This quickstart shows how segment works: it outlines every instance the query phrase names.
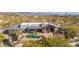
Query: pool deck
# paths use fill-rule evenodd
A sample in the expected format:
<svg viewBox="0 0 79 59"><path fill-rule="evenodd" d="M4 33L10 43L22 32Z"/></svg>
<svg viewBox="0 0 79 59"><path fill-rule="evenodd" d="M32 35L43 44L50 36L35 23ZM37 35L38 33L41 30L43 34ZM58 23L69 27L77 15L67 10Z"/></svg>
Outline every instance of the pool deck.
<svg viewBox="0 0 79 59"><path fill-rule="evenodd" d="M27 38L24 36L29 35L33 35L30 33L24 33L20 34L18 39L21 40L21 39L24 40L32 40L36 41L37 40L41 40L42 38L43 37L39 38L35 39L36 38L32 39L34 38ZM37 33L36 36L44 36L48 38L48 37L52 37L53 35L53 33Z"/></svg>

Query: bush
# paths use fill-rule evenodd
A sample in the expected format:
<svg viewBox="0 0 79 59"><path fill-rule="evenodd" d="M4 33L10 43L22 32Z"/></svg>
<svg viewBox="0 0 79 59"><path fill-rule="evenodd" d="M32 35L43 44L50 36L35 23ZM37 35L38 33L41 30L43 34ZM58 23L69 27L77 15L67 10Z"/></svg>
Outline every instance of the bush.
<svg viewBox="0 0 79 59"><path fill-rule="evenodd" d="M1 43L4 39L5 41L5 38L3 34L0 34L0 41Z"/></svg>
<svg viewBox="0 0 79 59"><path fill-rule="evenodd" d="M77 26L67 26L65 30L67 30L68 34L66 35L71 38L71 37L78 36L79 36L79 27Z"/></svg>
<svg viewBox="0 0 79 59"><path fill-rule="evenodd" d="M53 47L66 47L71 46L69 44L70 40L63 37L55 36L50 38L45 38L44 36L42 44L46 45L44 46Z"/></svg>

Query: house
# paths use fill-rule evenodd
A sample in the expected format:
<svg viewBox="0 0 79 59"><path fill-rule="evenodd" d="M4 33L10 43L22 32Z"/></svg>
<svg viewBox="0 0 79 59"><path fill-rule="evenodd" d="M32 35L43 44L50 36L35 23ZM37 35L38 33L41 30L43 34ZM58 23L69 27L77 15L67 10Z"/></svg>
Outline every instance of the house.
<svg viewBox="0 0 79 59"><path fill-rule="evenodd" d="M56 31L60 28L63 28L59 25L58 25L51 23L46 22L48 23L38 23L34 22L36 23L33 22L31 23L21 23L20 25L20 29L23 31L28 31L26 32L31 31L36 31L34 30L39 31L44 31L42 32L47 31L47 32L50 31Z"/></svg>

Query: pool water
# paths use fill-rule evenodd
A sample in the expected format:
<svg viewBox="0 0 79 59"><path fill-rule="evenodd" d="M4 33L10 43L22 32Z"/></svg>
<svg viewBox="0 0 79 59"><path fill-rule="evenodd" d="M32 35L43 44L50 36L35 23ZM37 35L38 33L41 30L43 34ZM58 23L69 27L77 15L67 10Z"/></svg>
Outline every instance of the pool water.
<svg viewBox="0 0 79 59"><path fill-rule="evenodd" d="M40 37L41 36L31 35L27 35L24 37L34 39L39 39Z"/></svg>

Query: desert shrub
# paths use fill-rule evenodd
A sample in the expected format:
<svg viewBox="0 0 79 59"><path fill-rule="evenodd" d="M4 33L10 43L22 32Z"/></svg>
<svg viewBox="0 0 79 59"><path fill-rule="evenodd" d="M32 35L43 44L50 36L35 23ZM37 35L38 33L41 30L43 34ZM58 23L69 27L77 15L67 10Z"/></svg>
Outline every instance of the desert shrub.
<svg viewBox="0 0 79 59"><path fill-rule="evenodd" d="M44 46L53 47L67 47L71 45L69 45L70 39L67 39L63 37L55 36L50 38L45 38L44 36L42 44L46 45Z"/></svg>
<svg viewBox="0 0 79 59"><path fill-rule="evenodd" d="M0 41L1 43L4 39L5 41L5 38L3 34L0 34Z"/></svg>
<svg viewBox="0 0 79 59"><path fill-rule="evenodd" d="M68 37L72 37L77 36L79 37L79 27L77 26L67 26L65 30L67 30L68 33L67 34Z"/></svg>

